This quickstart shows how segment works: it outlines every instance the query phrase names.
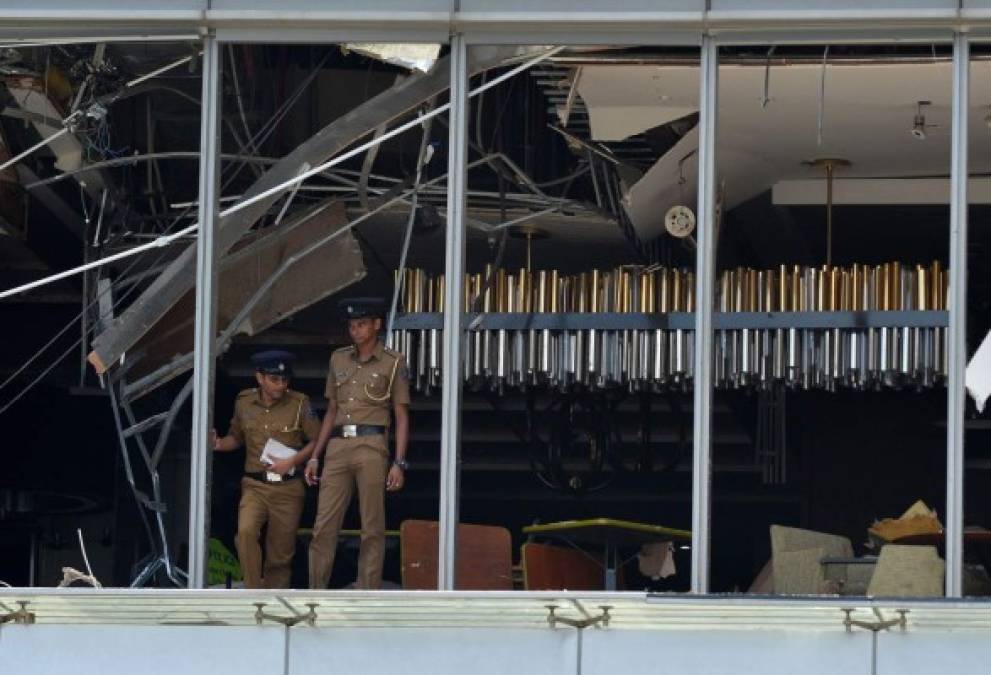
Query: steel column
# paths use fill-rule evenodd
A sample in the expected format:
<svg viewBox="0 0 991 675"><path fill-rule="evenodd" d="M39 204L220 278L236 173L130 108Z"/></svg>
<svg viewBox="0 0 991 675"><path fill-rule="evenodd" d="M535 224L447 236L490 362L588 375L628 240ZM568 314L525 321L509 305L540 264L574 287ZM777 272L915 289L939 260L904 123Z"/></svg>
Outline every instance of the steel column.
<svg viewBox="0 0 991 675"><path fill-rule="evenodd" d="M968 198L967 194L968 166L969 45L967 33L956 33L954 37L951 169L949 307L947 395L946 551L946 569L945 592L948 597L962 596L963 550L964 434L965 388L965 373L967 357L966 332L966 305Z"/></svg>
<svg viewBox="0 0 991 675"><path fill-rule="evenodd" d="M441 470L439 524L438 589L454 591L457 542L457 527L459 520L461 396L462 390L460 377L462 353L461 349L463 298L462 283L447 283L444 290L444 333L446 340L443 352L442 414L441 425ZM463 279L465 250L464 230L467 145L467 48L463 35L456 34L451 37L450 52L451 77L448 164L448 214L445 244L445 279L458 280Z"/></svg>
<svg viewBox="0 0 991 675"><path fill-rule="evenodd" d="M705 593L709 592L711 453L711 413L713 374L713 318L716 238L715 205L715 141L717 106L718 47L712 36L706 35L702 39L700 73L700 107L698 160L698 223L697 230L694 383L692 531L691 592Z"/></svg>
<svg viewBox="0 0 991 675"><path fill-rule="evenodd" d="M206 557L209 532L209 486L212 449L207 445L212 424L216 338L217 262L216 231L218 222L219 172L219 82L220 60L218 41L210 34L203 39L201 128L199 179L199 235L197 240L192 432L190 470L189 553L188 573L190 588L204 588L206 583Z"/></svg>

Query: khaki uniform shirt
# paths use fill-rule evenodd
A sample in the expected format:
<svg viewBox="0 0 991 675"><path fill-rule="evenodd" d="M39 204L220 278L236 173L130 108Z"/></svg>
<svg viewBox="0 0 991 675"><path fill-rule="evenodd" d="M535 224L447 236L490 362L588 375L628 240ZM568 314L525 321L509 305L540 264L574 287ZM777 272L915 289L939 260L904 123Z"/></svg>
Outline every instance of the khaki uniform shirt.
<svg viewBox="0 0 991 675"><path fill-rule="evenodd" d="M291 448L300 449L309 441L318 438L321 424L313 412L307 395L290 390L270 408L263 406L257 387L240 392L236 401L234 414L228 433L246 447L245 472L252 473L266 471L266 466L260 460L260 456L268 440L272 438Z"/></svg>
<svg viewBox="0 0 991 675"><path fill-rule="evenodd" d="M403 355L385 347L379 342L368 361L360 362L355 347L346 347L334 351L331 356L325 391L328 402L337 402L337 411L333 425L358 424L389 426L393 404L409 404L410 400L408 370ZM332 438L331 443L336 445L343 441L343 446L373 445L377 449L387 452L385 436L365 436L349 439Z"/></svg>

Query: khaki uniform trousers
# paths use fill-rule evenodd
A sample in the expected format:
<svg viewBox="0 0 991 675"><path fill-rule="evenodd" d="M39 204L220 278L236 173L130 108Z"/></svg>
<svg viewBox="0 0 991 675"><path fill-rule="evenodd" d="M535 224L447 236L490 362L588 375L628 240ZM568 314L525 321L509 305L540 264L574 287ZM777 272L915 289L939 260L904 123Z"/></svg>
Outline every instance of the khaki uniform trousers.
<svg viewBox="0 0 991 675"><path fill-rule="evenodd" d="M294 479L280 483L264 483L244 476L241 485L242 492L238 514L238 530L236 538L236 547L246 588L288 588L290 583L291 565L295 550L299 522L304 505L305 487L303 479ZM260 542L261 529L268 524L265 542L264 569Z"/></svg>
<svg viewBox="0 0 991 675"><path fill-rule="evenodd" d="M370 444L362 438L332 440L328 449L321 478L317 512L309 552L309 581L311 589L326 589L330 578L343 519L351 502L355 485L358 491L361 526L361 535L356 588L377 590L381 585L385 546L385 519L384 496L388 462L387 452Z"/></svg>

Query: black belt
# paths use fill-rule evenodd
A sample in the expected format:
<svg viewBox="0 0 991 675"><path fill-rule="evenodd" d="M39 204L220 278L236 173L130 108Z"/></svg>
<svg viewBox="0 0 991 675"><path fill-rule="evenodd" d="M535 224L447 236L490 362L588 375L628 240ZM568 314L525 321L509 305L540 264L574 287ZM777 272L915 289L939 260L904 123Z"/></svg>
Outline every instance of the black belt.
<svg viewBox="0 0 991 675"><path fill-rule="evenodd" d="M275 484L302 477L302 472L298 471L292 475L281 475L268 472L245 472L244 476L263 483L275 483Z"/></svg>
<svg viewBox="0 0 991 675"><path fill-rule="evenodd" d="M334 426L331 433L331 438L352 438L360 436L383 435L387 432L387 427L383 425L355 424L348 424Z"/></svg>

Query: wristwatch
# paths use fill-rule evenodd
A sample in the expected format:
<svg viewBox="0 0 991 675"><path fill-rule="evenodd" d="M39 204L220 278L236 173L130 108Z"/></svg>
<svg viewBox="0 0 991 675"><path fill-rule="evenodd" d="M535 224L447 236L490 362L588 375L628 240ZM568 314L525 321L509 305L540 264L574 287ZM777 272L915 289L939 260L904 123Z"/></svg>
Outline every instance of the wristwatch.
<svg viewBox="0 0 991 675"><path fill-rule="evenodd" d="M406 459L402 458L396 458L393 463L394 465L398 467L405 472L409 469L410 464Z"/></svg>

